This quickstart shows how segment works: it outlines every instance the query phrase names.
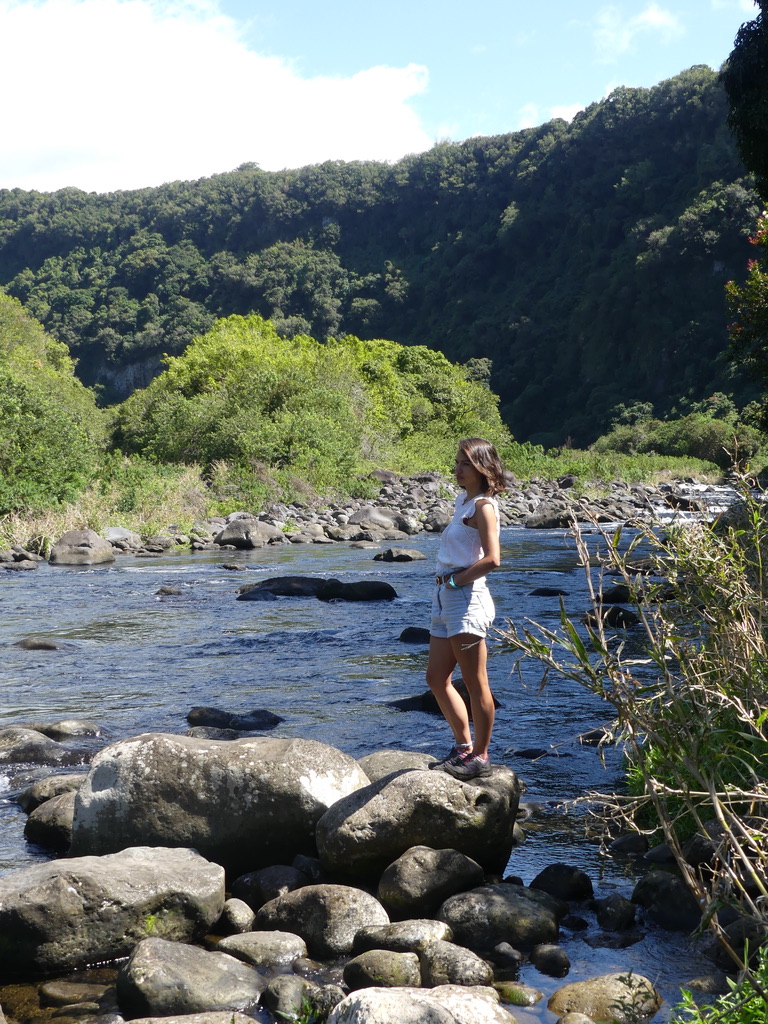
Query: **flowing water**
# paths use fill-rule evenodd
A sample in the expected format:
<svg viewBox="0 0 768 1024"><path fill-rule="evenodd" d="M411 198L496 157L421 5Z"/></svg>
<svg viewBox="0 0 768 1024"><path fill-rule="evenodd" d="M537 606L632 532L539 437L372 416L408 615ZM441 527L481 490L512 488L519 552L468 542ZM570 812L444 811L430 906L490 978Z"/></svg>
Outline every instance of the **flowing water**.
<svg viewBox="0 0 768 1024"><path fill-rule="evenodd" d="M426 561L387 563L373 561L374 550L339 545L283 546L252 551L170 555L151 559L121 556L113 565L94 567L40 567L36 572L0 574L0 725L78 718L98 722L107 741L149 731L185 732L187 712L194 706L214 706L237 714L264 707L285 719L270 736L311 738L337 747L356 758L385 747L441 754L451 742L442 718L422 711L398 711L391 702L423 693L427 648L398 640L405 627L428 625L432 568L439 538L425 533L406 542L426 554ZM569 809L570 801L590 791L621 787L621 755L609 747L604 764L595 749L578 743L579 734L610 722L610 707L577 684L553 677L541 691L541 668L529 662L519 674L498 640L491 640L489 668L498 708L491 759L515 769L529 787L524 799L538 806L526 843L513 853L508 870L529 882L545 865L558 861L579 865L590 874L599 898L614 892L630 895L641 867L602 855L597 842L586 837L587 814ZM502 566L490 579L499 623L529 619L555 627L560 617L559 598L530 596L535 588L562 589L567 612L577 618L589 605L587 585L572 540L564 531L502 530ZM654 980L668 1001L656 1020L665 1019L683 981L712 969L682 938L643 927L643 939L627 949L592 948L595 920L585 911L590 927L585 933L564 933L563 943L573 961L569 981L629 968ZM391 583L399 595L393 603L324 603L312 598L235 601L238 586L278 575L332 576L344 580L381 579ZM31 780L51 770L0 767L0 875L49 857L22 837L25 818L11 797ZM527 966L522 978L548 994L562 984ZM57 641L58 650L34 651L13 646L27 636ZM547 1010L515 1011L520 1020L553 1020ZM514 753L532 747L550 752L534 761ZM163 585L181 589L180 596L158 596Z"/></svg>

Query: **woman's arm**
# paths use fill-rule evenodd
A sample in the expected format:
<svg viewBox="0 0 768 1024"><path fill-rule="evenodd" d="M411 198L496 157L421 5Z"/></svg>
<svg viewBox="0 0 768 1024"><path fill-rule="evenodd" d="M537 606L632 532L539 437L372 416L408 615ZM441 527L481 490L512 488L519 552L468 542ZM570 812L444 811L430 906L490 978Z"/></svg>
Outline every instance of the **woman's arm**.
<svg viewBox="0 0 768 1024"><path fill-rule="evenodd" d="M479 533L484 556L472 565L454 574L454 581L457 586L465 586L486 575L493 569L498 568L500 564L500 548L496 512L493 504L487 500L478 500L475 507L475 514L467 520L467 525L477 528Z"/></svg>

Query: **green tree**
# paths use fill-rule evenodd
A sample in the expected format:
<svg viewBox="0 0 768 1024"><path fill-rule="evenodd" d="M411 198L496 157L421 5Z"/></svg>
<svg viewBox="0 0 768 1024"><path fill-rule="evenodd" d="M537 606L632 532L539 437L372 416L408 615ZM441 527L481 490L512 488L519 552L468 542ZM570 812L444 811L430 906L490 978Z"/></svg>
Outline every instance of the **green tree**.
<svg viewBox="0 0 768 1024"><path fill-rule="evenodd" d="M734 133L741 156L747 168L755 175L757 187L762 196L768 198L768 87L766 83L766 72L768 68L768 0L755 0L761 13L753 20L742 25L735 39L734 48L720 73L730 105L728 123Z"/></svg>

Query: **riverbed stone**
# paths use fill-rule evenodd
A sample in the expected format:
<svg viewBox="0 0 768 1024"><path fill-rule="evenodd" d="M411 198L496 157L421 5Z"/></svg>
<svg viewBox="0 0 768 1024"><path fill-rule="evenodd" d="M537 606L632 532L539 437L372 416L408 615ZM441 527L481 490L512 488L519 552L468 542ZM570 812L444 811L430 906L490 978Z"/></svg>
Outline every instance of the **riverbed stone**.
<svg viewBox="0 0 768 1024"><path fill-rule="evenodd" d="M0 878L0 934L3 946L0 961L0 977L15 981L28 973L47 974L80 968L94 962L128 956L137 942L151 934L188 943L201 938L220 916L224 901L224 872L219 865L209 863L194 850L138 847L102 857L74 858L29 866Z"/></svg>
<svg viewBox="0 0 768 1024"><path fill-rule="evenodd" d="M552 943L541 943L532 949L530 955L531 963L543 974L557 978L563 977L568 974L571 964L567 952L559 945Z"/></svg>
<svg viewBox="0 0 768 1024"><path fill-rule="evenodd" d="M242 550L251 550L262 547L267 544L283 540L283 532L278 528L256 518L243 516L227 524L214 538L214 544L220 547L231 547Z"/></svg>
<svg viewBox="0 0 768 1024"><path fill-rule="evenodd" d="M77 790L86 777L86 772L51 775L37 781L27 787L15 798L15 802L27 813L31 813L37 807L48 800L63 793Z"/></svg>
<svg viewBox="0 0 768 1024"><path fill-rule="evenodd" d="M206 740L184 736L153 733L118 741L98 753L76 799L71 854L102 854L137 844L168 846L193 846L204 856L224 865L233 877L265 865L290 861L296 853L314 853L315 824L328 807L369 782L355 760L333 747L310 740L249 737L232 741Z"/></svg>
<svg viewBox="0 0 768 1024"><path fill-rule="evenodd" d="M41 804L31 812L25 824L24 835L27 840L52 851L60 853L66 852L71 844L76 790L71 790L52 797Z"/></svg>
<svg viewBox="0 0 768 1024"><path fill-rule="evenodd" d="M391 987L404 986L419 987L421 983L421 970L419 956L412 952L398 952L390 950L373 949L362 953L348 961L345 965L343 971L344 982L351 991L369 987Z"/></svg>
<svg viewBox="0 0 768 1024"><path fill-rule="evenodd" d="M371 783L377 782L385 777L398 773L415 769L427 769L429 765L435 759L428 754L417 752L387 749L376 751L357 760L359 764Z"/></svg>
<svg viewBox="0 0 768 1024"><path fill-rule="evenodd" d="M347 885L319 884L305 887L276 898L259 909L256 920L258 928L289 931L301 936L305 941L311 955L319 958L340 956L351 953L357 931L368 926L388 924L390 919L381 904L367 892Z"/></svg>
<svg viewBox="0 0 768 1024"><path fill-rule="evenodd" d="M443 772L409 771L386 777L341 799L326 811L317 823L317 843L321 862L329 871L342 870L349 876L377 876L408 849L420 845L438 848L450 847L472 858L487 871L502 873L515 846L514 827L519 797L523 788L516 775L506 767L497 767L490 776L468 782L457 780Z"/></svg>
<svg viewBox="0 0 768 1024"><path fill-rule="evenodd" d="M320 577L296 576L284 576L282 577L271 577L257 582L243 585L237 590L237 600L253 601L258 600L273 600L279 597L317 597L318 592L326 581Z"/></svg>
<svg viewBox="0 0 768 1024"><path fill-rule="evenodd" d="M53 766L66 766L81 763L89 759L90 754L82 750L66 746L53 740L36 730L19 726L7 726L0 729L0 764L29 763Z"/></svg>
<svg viewBox="0 0 768 1024"><path fill-rule="evenodd" d="M300 936L292 932L275 930L259 930L225 937L217 943L216 949L235 957L256 968L269 969L288 966L298 959L308 956L307 944Z"/></svg>
<svg viewBox="0 0 768 1024"><path fill-rule="evenodd" d="M209 1011L202 1013L163 1015L162 1024L254 1024L254 1018L238 1011L224 1010L222 1011ZM131 1024L158 1024L158 1019L154 1017L140 1017L131 1019ZM122 1018L100 1018L101 1024L121 1024Z"/></svg>
<svg viewBox="0 0 768 1024"><path fill-rule="evenodd" d="M319 600L327 602L338 600L348 602L366 602L393 601L397 596L397 592L390 584L380 580L365 580L346 582L332 578L326 580L323 585L318 591L317 596Z"/></svg>
<svg viewBox="0 0 768 1024"><path fill-rule="evenodd" d="M232 884L232 893L242 899L255 911L274 898L309 884L312 879L303 871L291 865L274 865L241 875Z"/></svg>
<svg viewBox="0 0 768 1024"><path fill-rule="evenodd" d="M649 918L665 930L691 932L700 924L701 914L699 905L682 878L667 871L655 870L647 873L640 879L632 893L632 902L643 907Z"/></svg>
<svg viewBox="0 0 768 1024"><path fill-rule="evenodd" d="M440 940L451 941L452 933L447 923L431 919L414 919L406 921L395 922L385 925L368 926L358 930L354 942L353 951L357 953L374 949L383 949L401 952L416 952L430 942Z"/></svg>
<svg viewBox="0 0 768 1024"><path fill-rule="evenodd" d="M425 846L416 846L408 850L385 869L379 881L377 896L392 917L418 917L434 912L450 895L482 885L484 879L484 869L475 861L458 851L450 849L435 849Z"/></svg>
<svg viewBox="0 0 768 1024"><path fill-rule="evenodd" d="M544 891L560 900L575 901L583 901L593 898L593 887L591 879L584 871L576 867L561 863L555 863L544 868L530 883L530 888Z"/></svg>
<svg viewBox="0 0 768 1024"><path fill-rule="evenodd" d="M438 940L426 944L419 952L418 956L421 967L422 983L424 987L436 987L442 985L457 985L470 986L491 985L493 980L493 970L487 962L475 953L450 941Z"/></svg>
<svg viewBox="0 0 768 1024"><path fill-rule="evenodd" d="M220 919L215 926L216 934L228 936L246 933L252 930L255 919L255 912L245 901L231 896L225 901Z"/></svg>
<svg viewBox="0 0 768 1024"><path fill-rule="evenodd" d="M367 988L351 993L328 1015L327 1024L398 1024L516 1024L516 1018L499 1004L497 995L492 988L446 985L426 990L418 988Z"/></svg>
<svg viewBox="0 0 768 1024"><path fill-rule="evenodd" d="M501 942L508 942L523 950L530 949L542 942L553 942L558 936L558 923L567 911L567 904L543 892L508 882L484 886L450 897L440 908L437 916L450 926L456 942L476 950L491 950Z"/></svg>
<svg viewBox="0 0 768 1024"><path fill-rule="evenodd" d="M634 927L636 915L636 906L630 900L618 893L612 893L607 897L594 901L594 905L597 921L601 928L611 931L625 931Z"/></svg>
<svg viewBox="0 0 768 1024"><path fill-rule="evenodd" d="M117 976L117 997L122 1014L130 1017L139 1016L162 1017L169 1013L201 1013L226 1009L241 1010L257 1003L266 985L265 979L251 967L224 953L207 951L194 946L159 938L146 938L138 944Z"/></svg>
<svg viewBox="0 0 768 1024"><path fill-rule="evenodd" d="M266 709L253 709L247 712L241 713L232 712L214 707L202 706L196 706L191 708L186 717L189 724L194 727L205 726L242 732L263 731L271 730L284 721L282 717Z"/></svg>
<svg viewBox="0 0 768 1024"><path fill-rule="evenodd" d="M49 563L53 565L91 565L108 563L116 560L112 545L93 530L68 530L52 547L49 558Z"/></svg>
<svg viewBox="0 0 768 1024"><path fill-rule="evenodd" d="M565 985L550 997L547 1006L550 1011L561 1016L569 1012L582 1012L596 1021L610 1020L616 1024L640 1024L651 1019L661 1006L662 998L647 978L627 971L623 973L615 973Z"/></svg>

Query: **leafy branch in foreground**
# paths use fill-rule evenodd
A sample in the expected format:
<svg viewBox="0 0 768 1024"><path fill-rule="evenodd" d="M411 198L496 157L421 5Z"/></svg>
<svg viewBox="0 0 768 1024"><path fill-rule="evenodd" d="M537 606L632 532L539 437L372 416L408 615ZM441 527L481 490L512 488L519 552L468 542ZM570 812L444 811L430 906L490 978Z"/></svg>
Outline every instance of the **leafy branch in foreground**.
<svg viewBox="0 0 768 1024"><path fill-rule="evenodd" d="M765 1000L765 989L747 963L742 932L725 927L722 910L735 908L740 923L763 941L768 931L768 781L768 643L766 636L768 517L763 498L752 496L745 487L740 501L713 526L699 520L662 529L661 523L638 527L626 551L622 551L621 530L611 534L594 523L606 552L596 581L589 566L594 562L585 537L574 527L579 557L587 575L593 608L585 626L574 624L562 609L560 629L510 623L500 632L506 648L540 661L546 675L560 673L595 692L613 707L616 737L623 742L634 795L601 797L604 806L635 830L662 831L685 881L703 909L702 927L709 927ZM639 619L642 653L610 630L604 617L603 581L608 575L627 586ZM686 856L686 840L695 832L707 846L704 864L693 865ZM644 549L651 553L645 560L638 558Z"/></svg>

